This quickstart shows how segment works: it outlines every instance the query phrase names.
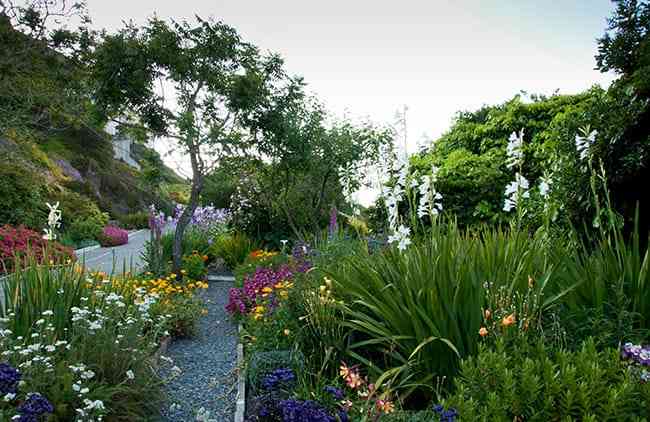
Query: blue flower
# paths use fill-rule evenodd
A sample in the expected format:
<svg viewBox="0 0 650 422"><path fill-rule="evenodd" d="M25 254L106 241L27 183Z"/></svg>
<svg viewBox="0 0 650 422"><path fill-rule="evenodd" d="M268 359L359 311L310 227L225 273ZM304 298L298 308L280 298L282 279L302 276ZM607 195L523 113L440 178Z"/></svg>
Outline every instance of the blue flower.
<svg viewBox="0 0 650 422"><path fill-rule="evenodd" d="M444 407L442 405L438 404L437 404L433 406L434 413L435 412L439 414L442 414L443 410L444 412Z"/></svg>
<svg viewBox="0 0 650 422"><path fill-rule="evenodd" d="M342 390L336 387L332 386L326 386L325 388L324 386L324 391L332 395L333 398L337 400L342 400L344 397Z"/></svg>
<svg viewBox="0 0 650 422"><path fill-rule="evenodd" d="M52 404L43 396L37 393L32 393L17 409L18 413L27 416L36 416L54 412L54 408Z"/></svg>
<svg viewBox="0 0 650 422"><path fill-rule="evenodd" d="M313 401L308 400L304 401L292 399L281 401L280 405L283 422L336 422L336 419L328 413L328 412L324 407Z"/></svg>
<svg viewBox="0 0 650 422"><path fill-rule="evenodd" d="M266 390L272 390L281 387L286 388L291 386L295 382L296 377L293 371L289 368L279 368L266 375L263 379L261 383L262 388Z"/></svg>
<svg viewBox="0 0 650 422"><path fill-rule="evenodd" d="M19 371L8 364L3 362L4 363L0 363L0 392L4 395L8 393L15 393L18 383L21 379L21 375Z"/></svg>

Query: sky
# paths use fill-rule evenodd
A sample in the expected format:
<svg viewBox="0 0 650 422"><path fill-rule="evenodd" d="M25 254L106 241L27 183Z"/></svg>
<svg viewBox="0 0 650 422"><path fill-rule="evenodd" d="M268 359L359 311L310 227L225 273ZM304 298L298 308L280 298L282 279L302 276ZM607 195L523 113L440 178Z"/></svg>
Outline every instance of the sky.
<svg viewBox="0 0 650 422"><path fill-rule="evenodd" d="M112 30L120 28L127 19L141 24L154 14L162 18L193 19L194 15L219 19L236 28L243 38L264 50L278 53L284 58L288 73L303 76L310 92L314 93L334 115L374 121L379 124L394 124L396 111L406 108L408 152L416 151L419 143L437 138L449 128L456 112L477 109L483 105L503 102L523 90L529 93L550 94L557 90L564 94L577 93L595 84L608 85L615 77L595 71L596 38L602 35L613 7L609 0L400 0L330 0L326 1L294 0L185 0L181 1L141 0L88 0L88 7L95 26Z"/></svg>

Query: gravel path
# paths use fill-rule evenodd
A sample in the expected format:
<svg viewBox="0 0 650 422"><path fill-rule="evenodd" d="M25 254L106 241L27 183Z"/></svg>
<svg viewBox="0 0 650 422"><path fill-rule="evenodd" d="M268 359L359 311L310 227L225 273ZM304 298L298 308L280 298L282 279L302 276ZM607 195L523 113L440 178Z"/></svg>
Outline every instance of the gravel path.
<svg viewBox="0 0 650 422"><path fill-rule="evenodd" d="M184 422L197 420L197 414L202 407L210 414L206 420L224 422L233 420L237 393L236 351L238 339L236 327L226 313L225 307L232 282L210 282L209 288L202 293L209 313L201 318L199 336L191 339L176 340L171 343L165 356L173 359L173 364L164 364L162 376L171 380L166 386L169 402L163 407L163 421ZM173 365L178 366L176 373L171 369Z"/></svg>

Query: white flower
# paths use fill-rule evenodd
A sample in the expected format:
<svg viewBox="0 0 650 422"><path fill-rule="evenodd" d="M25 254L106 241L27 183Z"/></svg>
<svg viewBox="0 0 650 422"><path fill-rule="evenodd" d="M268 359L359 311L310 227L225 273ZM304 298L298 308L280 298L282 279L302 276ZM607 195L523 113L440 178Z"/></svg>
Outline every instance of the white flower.
<svg viewBox="0 0 650 422"><path fill-rule="evenodd" d="M51 310L45 310L47 311L43 311L42 314L44 316L50 316L54 315L54 312Z"/></svg>
<svg viewBox="0 0 650 422"><path fill-rule="evenodd" d="M519 165L523 157L523 153L522 149L524 136L524 131L522 128L518 133L514 132L510 135L508 144L507 145L507 157L506 164L508 168L511 168Z"/></svg>
<svg viewBox="0 0 650 422"><path fill-rule="evenodd" d="M530 195L528 191L529 183L527 179L520 174L516 172L515 180L509 183L506 187L505 194L506 198L504 204L503 210L508 212L517 207L518 201L522 198L528 198Z"/></svg>
<svg viewBox="0 0 650 422"><path fill-rule="evenodd" d="M539 189L540 195L544 198L548 198L550 191L550 180L546 178L542 178L539 184Z"/></svg>
<svg viewBox="0 0 650 422"><path fill-rule="evenodd" d="M92 379L95 375L95 373L91 370L86 370L88 371L83 371L80 376L81 376L82 379L87 380Z"/></svg>
<svg viewBox="0 0 650 422"><path fill-rule="evenodd" d="M127 377L129 380L133 380L135 378L134 374L132 370L127 370L126 373Z"/></svg>
<svg viewBox="0 0 650 422"><path fill-rule="evenodd" d="M409 237L410 233L410 228L403 225L400 225L394 233L388 239L388 243L398 243L398 249L401 251L405 250L411 243L411 241Z"/></svg>
<svg viewBox="0 0 650 422"><path fill-rule="evenodd" d="M16 396L16 394L14 393L7 393L3 398L3 399L5 402L9 402L13 400Z"/></svg>
<svg viewBox="0 0 650 422"><path fill-rule="evenodd" d="M597 131L593 130L586 137L581 135L576 135L575 140L576 149L579 154L581 160L585 160L588 156L590 147L595 143L595 138L597 134Z"/></svg>

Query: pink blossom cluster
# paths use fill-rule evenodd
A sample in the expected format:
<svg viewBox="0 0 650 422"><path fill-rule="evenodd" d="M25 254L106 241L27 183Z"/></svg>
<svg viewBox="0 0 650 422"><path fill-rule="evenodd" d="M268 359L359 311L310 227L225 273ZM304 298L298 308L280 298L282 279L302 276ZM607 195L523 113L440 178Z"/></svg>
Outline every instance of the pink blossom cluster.
<svg viewBox="0 0 650 422"><path fill-rule="evenodd" d="M242 288L231 288L229 295L229 302L226 307L227 311L232 314L237 314L244 315L250 312L257 304L259 297L263 294L262 290L266 287L272 287L281 282L285 282L291 280L294 273L288 265L284 264L277 268L278 269L258 267L253 274L247 275L244 279L244 283Z"/></svg>

